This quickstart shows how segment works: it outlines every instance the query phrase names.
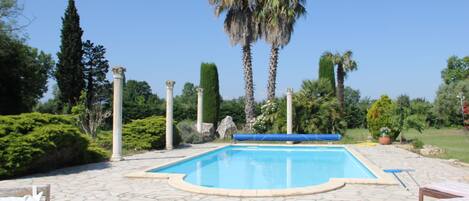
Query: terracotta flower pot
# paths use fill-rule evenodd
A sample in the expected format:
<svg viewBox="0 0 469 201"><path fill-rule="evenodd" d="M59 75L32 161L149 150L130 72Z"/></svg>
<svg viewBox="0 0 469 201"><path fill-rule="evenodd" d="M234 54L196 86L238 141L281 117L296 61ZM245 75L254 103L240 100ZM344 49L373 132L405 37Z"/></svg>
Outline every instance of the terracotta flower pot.
<svg viewBox="0 0 469 201"><path fill-rule="evenodd" d="M391 144L391 138L388 136L380 136L379 139L379 143L382 145L387 145Z"/></svg>

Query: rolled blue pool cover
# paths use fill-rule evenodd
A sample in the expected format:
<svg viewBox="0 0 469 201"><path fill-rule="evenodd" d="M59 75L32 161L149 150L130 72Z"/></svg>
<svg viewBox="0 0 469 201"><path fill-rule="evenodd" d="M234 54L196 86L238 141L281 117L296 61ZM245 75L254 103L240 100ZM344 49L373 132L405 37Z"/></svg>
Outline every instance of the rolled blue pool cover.
<svg viewBox="0 0 469 201"><path fill-rule="evenodd" d="M233 140L238 141L337 141L341 140L341 135L339 134L234 134L233 136Z"/></svg>

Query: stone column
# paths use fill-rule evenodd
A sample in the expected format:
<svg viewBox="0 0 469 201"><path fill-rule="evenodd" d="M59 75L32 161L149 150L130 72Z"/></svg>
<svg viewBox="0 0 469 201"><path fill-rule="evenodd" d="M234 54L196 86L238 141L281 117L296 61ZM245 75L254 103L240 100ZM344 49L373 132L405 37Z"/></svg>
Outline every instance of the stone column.
<svg viewBox="0 0 469 201"><path fill-rule="evenodd" d="M169 80L167 81L166 82L166 129L166 149L168 150L172 150L173 148L173 89L175 82L176 81Z"/></svg>
<svg viewBox="0 0 469 201"><path fill-rule="evenodd" d="M111 158L111 161L119 161L123 160L122 153L122 108L123 84L125 68L121 67L116 67L112 69L114 81L113 82L113 139L113 150Z"/></svg>
<svg viewBox="0 0 469 201"><path fill-rule="evenodd" d="M197 126L196 124L197 130L200 134L202 130L203 116L203 88L197 88L197 94L198 98L197 105Z"/></svg>
<svg viewBox="0 0 469 201"><path fill-rule="evenodd" d="M287 134L291 134L293 133L292 124L292 100L293 90L292 88L288 88L287 91L287 125ZM287 141L288 144L292 144L292 141Z"/></svg>

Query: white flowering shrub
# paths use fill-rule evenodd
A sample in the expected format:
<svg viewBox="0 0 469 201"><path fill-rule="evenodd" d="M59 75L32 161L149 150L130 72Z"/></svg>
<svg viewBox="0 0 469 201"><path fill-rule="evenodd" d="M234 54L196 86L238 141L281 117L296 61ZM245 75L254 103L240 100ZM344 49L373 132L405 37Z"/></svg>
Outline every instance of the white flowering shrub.
<svg viewBox="0 0 469 201"><path fill-rule="evenodd" d="M278 109L279 109L278 105L275 101L271 101L269 100L262 106L261 107L261 115L257 116L255 122L253 126L256 132L261 133L265 133L270 130L271 130L272 126L273 125L278 113Z"/></svg>

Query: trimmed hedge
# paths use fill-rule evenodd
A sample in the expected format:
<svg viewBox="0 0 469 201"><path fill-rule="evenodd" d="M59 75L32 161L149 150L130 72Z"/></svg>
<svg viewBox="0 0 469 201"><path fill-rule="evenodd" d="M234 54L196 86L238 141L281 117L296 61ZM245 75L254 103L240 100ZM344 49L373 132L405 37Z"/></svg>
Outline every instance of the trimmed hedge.
<svg viewBox="0 0 469 201"><path fill-rule="evenodd" d="M102 161L107 159L109 155L106 151L91 143L89 138L80 132L74 124L73 117L61 115L57 115L33 113L11 116L0 116L0 179L8 178L36 172L41 172L57 168L73 165Z"/></svg>
<svg viewBox="0 0 469 201"><path fill-rule="evenodd" d="M135 120L128 124L124 125L123 132L123 147L127 149L140 150L161 149L165 148L165 135L166 121L165 117L159 116L154 116L143 119ZM174 125L173 126L173 145L176 146L181 142L181 138L178 133Z"/></svg>
<svg viewBox="0 0 469 201"><path fill-rule="evenodd" d="M143 119L136 120L124 125L123 130L123 134L122 138L123 142L123 148L127 150L137 150L135 151L144 150L161 149L165 148L165 135L166 121L165 117L161 116L154 116ZM105 132L98 135L97 143L102 147L104 147L107 149L112 149L112 132ZM173 125L173 145L176 146L180 144L182 140L174 123Z"/></svg>

